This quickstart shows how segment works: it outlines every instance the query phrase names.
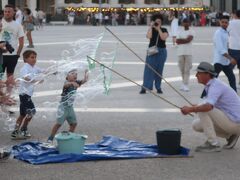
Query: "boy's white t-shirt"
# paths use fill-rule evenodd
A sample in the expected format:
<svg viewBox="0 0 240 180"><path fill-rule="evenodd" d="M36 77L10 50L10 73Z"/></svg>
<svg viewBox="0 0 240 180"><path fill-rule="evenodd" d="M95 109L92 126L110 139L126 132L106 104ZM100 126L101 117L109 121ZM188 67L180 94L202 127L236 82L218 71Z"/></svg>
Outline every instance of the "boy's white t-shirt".
<svg viewBox="0 0 240 180"><path fill-rule="evenodd" d="M2 36L1 41L8 41L14 49L14 52L11 54L8 52L3 54L5 55L15 55L17 54L18 44L19 38L24 37L24 33L22 25L19 24L15 21L7 22L3 17L2 22Z"/></svg>
<svg viewBox="0 0 240 180"><path fill-rule="evenodd" d="M178 44L177 49L177 54L178 56L183 55L192 55L192 40L190 43L184 44ZM190 29L188 30L181 29L179 32L178 30L177 39L185 39L189 36L193 36L194 38L195 34L194 31Z"/></svg>
<svg viewBox="0 0 240 180"><path fill-rule="evenodd" d="M33 94L34 88L34 84L32 82L28 82L23 79L26 78L26 77L32 80L36 80L38 74L43 72L43 70L41 68L34 66L29 65L31 64L25 63L23 67L21 68L20 73L21 80L20 81L19 92L20 96L22 94L26 94L30 96L34 95Z"/></svg>
<svg viewBox="0 0 240 180"><path fill-rule="evenodd" d="M238 50L240 50L240 19L234 19L232 20L231 20L227 29L227 30L229 33L229 49Z"/></svg>

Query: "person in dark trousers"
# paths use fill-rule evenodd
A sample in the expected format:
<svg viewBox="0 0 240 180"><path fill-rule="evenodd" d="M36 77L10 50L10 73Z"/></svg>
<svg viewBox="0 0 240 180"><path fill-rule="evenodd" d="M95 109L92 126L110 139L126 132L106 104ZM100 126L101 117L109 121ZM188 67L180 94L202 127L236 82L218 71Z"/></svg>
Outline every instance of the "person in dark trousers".
<svg viewBox="0 0 240 180"><path fill-rule="evenodd" d="M150 25L148 32L147 33L147 37L150 41L149 43L149 47L155 46L156 45L158 49L158 53L157 53L153 55L147 55L146 60L146 64L148 64L162 76L163 72L164 65L167 58L166 42L165 42L169 35L167 29L162 27L163 17L159 14L157 14L152 17L151 27ZM163 93L161 88L161 84L162 78L158 76L155 72L146 65L145 65L143 81L143 86L148 89L151 90L153 89L153 82L155 82L155 87L157 91L159 94ZM140 94L144 94L147 92L146 91L143 87L140 92Z"/></svg>
<svg viewBox="0 0 240 180"><path fill-rule="evenodd" d="M235 76L233 72L233 64L234 66L237 62L233 57L228 54L228 34L227 29L229 22L229 16L224 16L220 17L220 28L215 32L213 40L214 44L214 67L217 74L218 76L222 70L223 71L227 77L230 85L235 91L237 91L236 84L236 80Z"/></svg>

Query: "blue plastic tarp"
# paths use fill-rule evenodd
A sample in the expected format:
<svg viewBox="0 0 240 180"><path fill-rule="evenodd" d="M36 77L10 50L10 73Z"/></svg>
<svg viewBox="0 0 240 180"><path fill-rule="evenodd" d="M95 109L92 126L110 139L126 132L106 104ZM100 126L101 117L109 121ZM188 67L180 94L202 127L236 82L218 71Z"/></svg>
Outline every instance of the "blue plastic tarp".
<svg viewBox="0 0 240 180"><path fill-rule="evenodd" d="M110 136L104 136L101 141L94 144L89 144L84 146L84 154L59 154L56 148L52 148L47 146L43 143L39 142L25 142L19 145L13 146L12 151L14 158L33 164L59 163L73 162L84 161L107 160L114 159L129 159L148 158L161 157L165 156L167 157L171 155L159 154L158 150L157 145L148 144L144 144L139 142L123 139L118 137ZM179 156L189 156L190 150L186 148L182 147L181 148Z"/></svg>

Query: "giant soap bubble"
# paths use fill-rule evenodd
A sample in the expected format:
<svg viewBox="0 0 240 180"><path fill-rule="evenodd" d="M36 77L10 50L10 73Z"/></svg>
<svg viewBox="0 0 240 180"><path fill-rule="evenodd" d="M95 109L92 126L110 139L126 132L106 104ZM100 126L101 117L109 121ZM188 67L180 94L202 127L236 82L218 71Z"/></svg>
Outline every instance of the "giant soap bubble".
<svg viewBox="0 0 240 180"><path fill-rule="evenodd" d="M112 73L107 69L103 67L97 65L91 61L88 57L95 59L97 59L105 64L106 66L113 67L116 56L117 45L110 47L113 49L112 52L99 52L99 48L102 38L103 40L104 33L103 33L95 37L85 39L81 39L71 44L69 48L62 51L60 60L56 61L51 61L50 65L41 73L35 74L29 74L32 78L32 83L36 90L42 80L47 83L48 91L56 91L52 97L51 95L51 100L43 96L38 99L48 99L37 103L36 102L34 97L32 98L37 110L37 112L33 119L36 119L46 121L54 121L63 114L63 109L58 108L63 102L60 101L61 97L62 89L63 85L66 80L67 73L73 69L77 70L79 80L83 79L84 72L87 68L89 78L87 82L77 89L76 93L74 93L74 97L68 97L69 102L64 102L65 103L72 104L72 98L75 98L73 106L77 108L81 108L86 109L88 103L97 96L101 95L108 94L110 89L110 85L112 80ZM11 117L6 116L0 117L4 122L4 130L8 131L12 131L14 128L14 124L16 120ZM18 82L29 83L25 79L21 78L17 78ZM58 90L54 89L56 83L61 84ZM15 88L15 95L18 96Z"/></svg>

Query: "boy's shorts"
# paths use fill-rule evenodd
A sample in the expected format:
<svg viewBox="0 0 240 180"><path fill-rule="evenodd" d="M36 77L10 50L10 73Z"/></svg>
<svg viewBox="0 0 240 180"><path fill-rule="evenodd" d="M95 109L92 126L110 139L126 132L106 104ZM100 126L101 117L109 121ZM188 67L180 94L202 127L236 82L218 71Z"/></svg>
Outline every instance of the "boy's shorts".
<svg viewBox="0 0 240 180"><path fill-rule="evenodd" d="M20 96L19 94L20 102L20 115L23 116L29 115L30 116L34 116L32 115L36 114L36 110L34 105L31 99L31 96L30 96L26 94L21 94Z"/></svg>
<svg viewBox="0 0 240 180"><path fill-rule="evenodd" d="M72 124L77 124L76 117L73 107L74 106L65 106L62 104L60 104L58 108L57 117L57 123L62 125L63 124L65 120L71 125Z"/></svg>
<svg viewBox="0 0 240 180"><path fill-rule="evenodd" d="M3 58L3 64L2 69L3 67L3 71L4 73L6 68L7 73L13 74L18 61L19 56L17 55L4 55Z"/></svg>

